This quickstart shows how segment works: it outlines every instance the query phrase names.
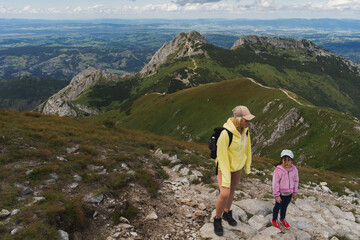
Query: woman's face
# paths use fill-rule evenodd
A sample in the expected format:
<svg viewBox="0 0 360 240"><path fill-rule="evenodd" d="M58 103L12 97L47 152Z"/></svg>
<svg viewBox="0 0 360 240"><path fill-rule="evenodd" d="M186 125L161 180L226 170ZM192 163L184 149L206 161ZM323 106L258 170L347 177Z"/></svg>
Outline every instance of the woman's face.
<svg viewBox="0 0 360 240"><path fill-rule="evenodd" d="M249 124L250 124L250 120L245 120L243 117L240 122L242 128L248 128Z"/></svg>

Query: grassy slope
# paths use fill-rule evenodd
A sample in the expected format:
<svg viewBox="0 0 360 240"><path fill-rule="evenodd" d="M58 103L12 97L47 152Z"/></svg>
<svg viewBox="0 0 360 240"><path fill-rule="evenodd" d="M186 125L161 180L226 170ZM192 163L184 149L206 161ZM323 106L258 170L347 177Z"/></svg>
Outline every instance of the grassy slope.
<svg viewBox="0 0 360 240"><path fill-rule="evenodd" d="M206 145L184 142L167 137L162 137L142 132L117 128L112 121L91 122L86 120L81 120L51 116L46 116L36 113L22 113L0 110L0 206L4 209L21 209L20 213L12 217L11 223L0 222L0 239L57 239L57 229L61 229L70 233L86 229L95 210L91 204L87 204L82 200L88 193L101 194L113 196L117 199L123 199L127 197L128 188L134 188L129 183L135 184L138 189L141 185L148 190L150 196L155 197L162 181L167 178L167 174L162 170L161 165L169 165L169 162L160 162L154 159L152 151L160 148L171 156L176 154L186 165L190 163L204 174L204 181L209 182L214 166L213 162L207 159ZM33 205L33 195L20 195L21 188L14 187L14 183L22 184L29 180L29 187L40 196L46 199ZM64 193L60 189L67 189L70 184L74 183L74 174L80 175L83 179L78 188L74 191ZM97 166L104 166L108 174L99 175L86 167L90 164ZM13 236L8 234L13 228L14 223L28 228ZM53 184L46 183L50 178L50 173L56 173L60 178ZM135 171L134 175L129 174L120 166L125 162L129 168ZM66 148L78 147L77 154L68 154ZM59 161L58 156L63 157L69 161ZM185 152L185 148L192 151L192 156ZM16 197L24 197L25 201L18 201ZM24 173L29 170L33 170L29 175ZM133 199L124 199L130 202Z"/></svg>
<svg viewBox="0 0 360 240"><path fill-rule="evenodd" d="M263 88L247 79L237 79L212 84L208 84L166 95L156 94L149 94L136 101L126 113L116 110L97 116L93 116L94 120L107 118L120 119L119 124L125 127L150 131L157 134L173 136L182 139L206 142L214 127L222 125L231 114L231 109L236 105L242 104L247 105L256 116L254 123L253 139L263 137L263 139L257 141L255 154L276 159L282 148L287 147L294 149L296 156L305 155L307 164L322 169L331 169L344 172L359 174L360 170L358 156L360 155L359 138L359 132L355 131L352 117L327 108L301 106L289 98L279 90ZM263 145L264 141L270 138L274 128L290 109L295 107L299 109L300 114L304 119L304 123L294 127L272 145L268 146ZM268 112L263 113L264 106L275 99L279 99ZM290 142L306 132L307 135L294 144ZM331 138L335 141L336 145L332 147Z"/></svg>

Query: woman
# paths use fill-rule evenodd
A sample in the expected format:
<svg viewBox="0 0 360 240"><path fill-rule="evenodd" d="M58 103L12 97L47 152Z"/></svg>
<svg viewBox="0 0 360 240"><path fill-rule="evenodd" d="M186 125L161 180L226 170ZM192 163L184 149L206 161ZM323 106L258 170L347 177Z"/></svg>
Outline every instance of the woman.
<svg viewBox="0 0 360 240"><path fill-rule="evenodd" d="M226 130L222 131L217 142L217 158L216 160L219 166L217 178L219 186L220 192L216 205L216 215L214 218L214 231L216 235L221 236L223 235L222 219L226 220L231 226L236 226L237 224L236 220L232 217L232 211L230 210L234 196L235 189L240 180L241 174L241 170L245 167L245 173L250 174L250 167L252 159L250 135L248 128L250 122L255 116L251 114L248 108L244 106L237 106L232 110L234 118L229 118L227 122L223 126L233 134L233 138L229 147L229 135Z"/></svg>

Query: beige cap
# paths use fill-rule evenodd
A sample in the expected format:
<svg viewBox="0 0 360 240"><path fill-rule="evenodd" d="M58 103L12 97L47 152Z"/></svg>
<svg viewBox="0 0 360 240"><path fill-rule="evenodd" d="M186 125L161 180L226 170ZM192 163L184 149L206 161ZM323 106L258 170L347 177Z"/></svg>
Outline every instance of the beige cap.
<svg viewBox="0 0 360 240"><path fill-rule="evenodd" d="M240 106L237 106L232 110L234 117L240 117L245 119L246 120L252 120L255 116L251 114L248 108L244 106L238 105Z"/></svg>

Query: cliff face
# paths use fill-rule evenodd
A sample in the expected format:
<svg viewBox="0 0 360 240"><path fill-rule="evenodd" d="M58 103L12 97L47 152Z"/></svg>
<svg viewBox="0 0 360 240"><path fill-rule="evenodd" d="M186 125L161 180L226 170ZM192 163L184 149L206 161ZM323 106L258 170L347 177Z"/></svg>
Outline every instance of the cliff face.
<svg viewBox="0 0 360 240"><path fill-rule="evenodd" d="M168 59L170 55L174 54L173 58L177 59L185 57L190 57L196 55L205 54L203 50L200 48L202 44L207 43L207 39L196 31L192 31L188 33L181 33L175 37L172 41L165 43L154 55L150 61L140 72L143 77L150 76L156 73L156 71L161 64L165 63Z"/></svg>
<svg viewBox="0 0 360 240"><path fill-rule="evenodd" d="M98 113L98 111L89 107L79 104L75 104L71 102L77 97L84 91L90 87L95 83L102 80L107 81L111 80L112 76L102 71L93 68L89 68L75 76L71 81L70 84L52 96L44 102L34 110L46 114L50 114L62 116L67 116L78 117L80 113L82 114L89 115Z"/></svg>
<svg viewBox="0 0 360 240"><path fill-rule="evenodd" d="M304 39L300 40L289 38L274 37L260 36L250 35L239 39L236 41L231 49L235 49L241 47L247 46L253 49L257 53L266 52L266 48L270 47L274 48L278 48L282 50L286 50L294 52L299 50L303 52L302 54L306 55L304 59L309 56L313 54L317 57L331 57L335 58L339 61L346 65L350 70L360 76L360 64L352 61L340 56L338 57L328 50L318 46L313 43L309 40Z"/></svg>

